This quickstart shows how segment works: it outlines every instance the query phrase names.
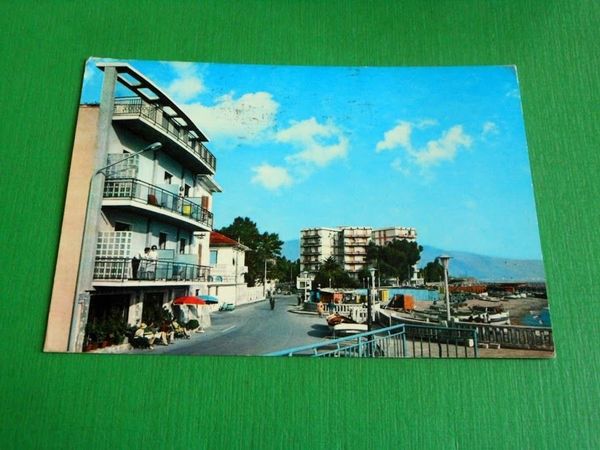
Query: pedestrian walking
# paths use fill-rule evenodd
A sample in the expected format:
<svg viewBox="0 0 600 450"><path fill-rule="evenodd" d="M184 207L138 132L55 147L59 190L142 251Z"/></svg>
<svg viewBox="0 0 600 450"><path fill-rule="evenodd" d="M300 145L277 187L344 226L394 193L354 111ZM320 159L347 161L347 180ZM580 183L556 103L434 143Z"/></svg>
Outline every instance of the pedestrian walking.
<svg viewBox="0 0 600 450"><path fill-rule="evenodd" d="M324 305L322 301L319 301L317 304L317 310L319 317L322 317L325 309Z"/></svg>
<svg viewBox="0 0 600 450"><path fill-rule="evenodd" d="M271 291L268 291L268 296L271 310L274 310L275 304L275 299Z"/></svg>

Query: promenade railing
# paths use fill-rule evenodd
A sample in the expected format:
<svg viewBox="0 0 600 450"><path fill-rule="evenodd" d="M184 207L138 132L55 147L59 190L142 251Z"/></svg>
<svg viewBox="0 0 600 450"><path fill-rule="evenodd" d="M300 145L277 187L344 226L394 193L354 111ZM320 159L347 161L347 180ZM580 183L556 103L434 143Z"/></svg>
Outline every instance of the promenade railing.
<svg viewBox="0 0 600 450"><path fill-rule="evenodd" d="M283 356L336 357L402 358L478 358L476 330L469 330L441 327L402 324L344 337L270 353L266 356Z"/></svg>
<svg viewBox="0 0 600 450"><path fill-rule="evenodd" d="M515 325L502 325L471 323L462 323L454 325L464 329L472 329L477 330L479 341L484 344L497 344L504 348L509 348L539 350L553 350L554 346L552 328L548 327L535 327Z"/></svg>
<svg viewBox="0 0 600 450"><path fill-rule="evenodd" d="M524 349L550 351L554 349L553 332L550 327L538 327L514 325L506 325L490 324L471 322L456 322L451 325L457 329L476 331L477 335L478 343L487 344L499 345L504 348ZM378 314L378 321L380 325L391 326L394 324L401 323L402 319L394 316L390 310L381 310Z"/></svg>

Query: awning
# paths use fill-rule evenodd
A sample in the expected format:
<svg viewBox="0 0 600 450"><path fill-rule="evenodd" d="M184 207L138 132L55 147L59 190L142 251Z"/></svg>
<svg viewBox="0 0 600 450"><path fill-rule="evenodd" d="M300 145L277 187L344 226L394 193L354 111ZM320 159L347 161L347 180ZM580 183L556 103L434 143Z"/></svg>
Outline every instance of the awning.
<svg viewBox="0 0 600 450"><path fill-rule="evenodd" d="M207 303L218 303L218 298L214 296L206 295L201 295L203 296L199 297Z"/></svg>
<svg viewBox="0 0 600 450"><path fill-rule="evenodd" d="M184 297L179 297L174 300L173 303L175 305L203 305L208 303L203 299L195 296L182 296Z"/></svg>

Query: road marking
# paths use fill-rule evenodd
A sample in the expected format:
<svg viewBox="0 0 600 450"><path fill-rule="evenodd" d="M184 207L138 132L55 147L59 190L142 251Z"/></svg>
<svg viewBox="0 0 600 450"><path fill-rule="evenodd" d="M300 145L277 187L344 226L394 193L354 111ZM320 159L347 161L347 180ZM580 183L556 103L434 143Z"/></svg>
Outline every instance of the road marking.
<svg viewBox="0 0 600 450"><path fill-rule="evenodd" d="M224 333L235 328L236 326L234 325L232 326L227 328L223 330L222 329L222 333Z"/></svg>

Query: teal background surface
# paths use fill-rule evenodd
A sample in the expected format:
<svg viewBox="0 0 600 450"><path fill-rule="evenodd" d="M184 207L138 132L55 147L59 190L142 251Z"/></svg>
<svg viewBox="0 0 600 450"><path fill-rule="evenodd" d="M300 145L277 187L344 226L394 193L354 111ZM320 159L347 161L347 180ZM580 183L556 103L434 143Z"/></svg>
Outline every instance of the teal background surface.
<svg viewBox="0 0 600 450"><path fill-rule="evenodd" d="M0 341L1 447L11 449L193 448L198 449L351 449L355 448L526 449L600 448L600 374L598 293L600 168L599 2L587 1L270 1L86 2L66 1L4 2L0 6L1 47L0 201L0 320L3 337ZM516 64L518 68L557 348L555 360L456 361L271 359L256 357L166 357L42 354L84 60L89 56L166 60L275 64L409 66Z"/></svg>

